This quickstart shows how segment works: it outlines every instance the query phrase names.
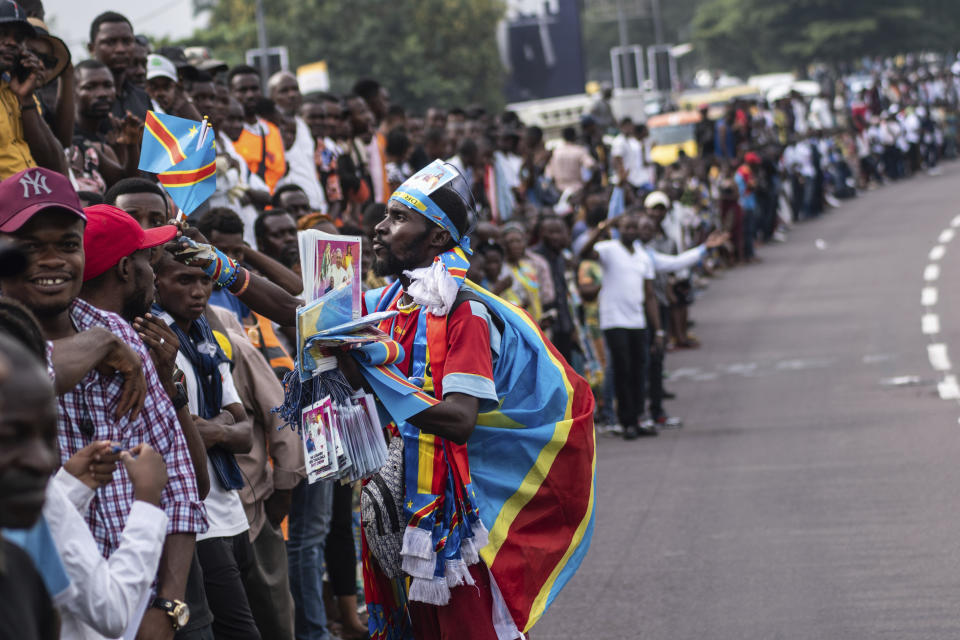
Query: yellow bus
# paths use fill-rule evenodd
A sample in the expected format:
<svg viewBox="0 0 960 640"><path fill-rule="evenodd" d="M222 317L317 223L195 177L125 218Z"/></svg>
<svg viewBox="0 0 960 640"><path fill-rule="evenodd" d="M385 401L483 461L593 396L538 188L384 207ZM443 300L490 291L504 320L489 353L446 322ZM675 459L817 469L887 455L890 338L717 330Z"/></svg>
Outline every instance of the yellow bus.
<svg viewBox="0 0 960 640"><path fill-rule="evenodd" d="M653 161L662 166L669 166L678 160L680 150L684 151L687 156L693 158L699 155L696 139L696 126L701 120L701 114L697 111L677 111L668 113L651 116L646 123L652 143L651 154Z"/></svg>

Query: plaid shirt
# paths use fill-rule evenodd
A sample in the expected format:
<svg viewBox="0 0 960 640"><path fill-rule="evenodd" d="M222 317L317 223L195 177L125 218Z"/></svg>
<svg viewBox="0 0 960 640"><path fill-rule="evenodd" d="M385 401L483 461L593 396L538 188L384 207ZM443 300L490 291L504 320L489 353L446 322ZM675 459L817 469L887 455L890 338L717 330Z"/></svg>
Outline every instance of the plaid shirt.
<svg viewBox="0 0 960 640"><path fill-rule="evenodd" d="M113 416L121 394L123 378L118 373L108 377L93 370L72 390L58 397L58 437L62 463L93 440L108 440L120 443L125 449L146 442L163 456L166 464L169 481L161 496L161 505L169 519L167 533L199 533L207 530L206 510L198 496L195 474L185 439L172 404L162 386L147 348L132 327L118 315L98 309L78 298L71 305L71 318L76 329L82 331L95 327L104 327L116 335L137 352L142 360L147 389L144 407L136 421L131 423L127 416L118 420ZM134 500L134 490L122 464L118 466L111 483L98 489L85 517L102 554L107 558L119 545L121 535Z"/></svg>

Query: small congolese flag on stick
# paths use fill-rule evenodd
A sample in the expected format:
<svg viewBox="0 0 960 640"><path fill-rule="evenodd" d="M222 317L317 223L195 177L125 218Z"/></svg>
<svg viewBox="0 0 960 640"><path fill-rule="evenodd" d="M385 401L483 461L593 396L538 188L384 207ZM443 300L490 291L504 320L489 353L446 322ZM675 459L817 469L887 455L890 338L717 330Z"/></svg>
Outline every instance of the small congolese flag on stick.
<svg viewBox="0 0 960 640"><path fill-rule="evenodd" d="M210 197L216 189L216 160L215 135L207 120L200 122L148 111L145 122L139 166L140 170L157 174L160 183L184 214L189 214Z"/></svg>

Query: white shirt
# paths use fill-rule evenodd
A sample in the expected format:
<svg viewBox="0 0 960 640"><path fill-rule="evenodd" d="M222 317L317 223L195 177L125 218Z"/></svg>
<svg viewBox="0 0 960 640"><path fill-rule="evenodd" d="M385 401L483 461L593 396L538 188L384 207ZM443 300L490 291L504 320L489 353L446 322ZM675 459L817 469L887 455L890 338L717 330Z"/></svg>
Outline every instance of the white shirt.
<svg viewBox="0 0 960 640"><path fill-rule="evenodd" d="M645 247L647 253L653 264L656 273L673 273L685 271L699 263L707 253L706 245L700 245L683 252L678 255L667 254L659 252L649 247Z"/></svg>
<svg viewBox="0 0 960 640"><path fill-rule="evenodd" d="M217 189L209 201L210 207L225 207L233 210L239 215L244 224L243 240L254 249L258 248L254 231L254 224L258 214L256 208L249 204L241 205L237 191L248 186L264 191L270 191L265 184L255 173L252 177L257 186L250 183L251 176L245 160L236 153L233 144L225 134L219 133L217 137L218 148L226 156L237 161L238 167L228 167L226 162L222 157L218 162Z"/></svg>
<svg viewBox="0 0 960 640"><path fill-rule="evenodd" d="M916 113L910 113L904 120L904 127L908 143L913 144L918 144L920 141L920 137L921 123L919 118Z"/></svg>
<svg viewBox="0 0 960 640"><path fill-rule="evenodd" d="M206 508L209 526L208 532L196 535L197 541L218 537L231 537L248 530L249 526L238 491L226 489L219 483L208 455L207 462L210 478L210 490L203 502ZM178 352L176 358L176 366L184 372L189 409L192 415L198 415L199 409L196 375L192 365L182 352ZM235 403L242 404L235 386L230 369L229 363L225 362L219 365L223 389L221 407Z"/></svg>
<svg viewBox="0 0 960 640"><path fill-rule="evenodd" d="M596 244L595 249L604 273L603 285L598 295L599 317L600 328L605 330L615 328L646 329L645 306L645 281L654 279L655 275L653 264L640 242L634 242L633 253L629 252L620 240L607 240Z"/></svg>
<svg viewBox="0 0 960 640"><path fill-rule="evenodd" d="M815 177L815 169L813 163L813 159L812 152L809 141L805 141L797 144L794 160L798 166L799 174L807 178L811 178Z"/></svg>
<svg viewBox="0 0 960 640"><path fill-rule="evenodd" d="M56 603L61 615L61 640L98 640L122 636L127 629L137 629L145 609L152 582L156 576L165 541L168 518L162 509L142 501L135 501L131 508L117 548L107 560L103 557L83 517L95 493L62 467L48 483L43 511L70 583L66 591L58 595Z"/></svg>
<svg viewBox="0 0 960 640"><path fill-rule="evenodd" d="M288 163L289 169L288 173L279 180L277 187L287 184L294 184L302 188L308 198L311 208L315 211L326 213L328 208L325 196L317 174L314 154L316 145L308 126L300 117L296 116L297 135L293 145L285 151L285 157Z"/></svg>
<svg viewBox="0 0 960 640"><path fill-rule="evenodd" d="M641 141L632 136L625 136L622 132L613 141L611 147L611 157L621 157L624 168L627 172L627 180L631 185L638 187L653 182L652 173L648 156L649 152Z"/></svg>

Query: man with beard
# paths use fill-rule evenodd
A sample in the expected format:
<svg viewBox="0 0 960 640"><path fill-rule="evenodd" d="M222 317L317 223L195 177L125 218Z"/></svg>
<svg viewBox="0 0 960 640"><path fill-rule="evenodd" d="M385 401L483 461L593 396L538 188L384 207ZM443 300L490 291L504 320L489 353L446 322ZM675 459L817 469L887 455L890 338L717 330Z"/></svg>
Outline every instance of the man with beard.
<svg viewBox="0 0 960 640"><path fill-rule="evenodd" d="M286 160L283 140L279 129L273 124L257 116L258 103L263 98L260 76L256 69L247 65L239 65L232 68L228 75L229 86L232 96L242 105L244 117L242 130L233 141L233 148L245 161L252 175L257 175L264 181L272 194L280 179L286 172Z"/></svg>
<svg viewBox="0 0 960 640"><path fill-rule="evenodd" d="M66 166L61 146L40 114L34 92L42 84L43 65L36 55L24 49L24 40L35 35L34 27L28 23L23 11L13 0L0 0L0 73L6 79L0 80L0 102L2 106L0 118L0 181L28 167L44 166L66 174Z"/></svg>
<svg viewBox="0 0 960 640"><path fill-rule="evenodd" d="M560 491L547 477L536 491L547 501L521 517L545 534L537 537L537 553L564 538L563 550L571 549L568 535L589 516L593 430L593 400L586 382L574 373L524 311L465 281L470 247L469 185L452 166L436 161L403 183L389 199L384 220L376 226L373 244L376 274L395 278L394 285L364 294L364 311L397 311L378 325L402 347L396 366L400 379L414 381L419 389L417 407L400 408L367 368L364 376L397 423L404 463L402 549L371 545L364 572L372 628L402 635L410 624L415 638L513 639L534 624L539 614L527 607L546 575L558 575L560 554L535 560L528 557L508 567L502 560L531 547L508 534L500 537L495 524L504 506L491 499L498 485L512 496L539 454L508 460L507 449L516 453L530 443L532 450L583 442L579 462L564 461L548 474L572 483L570 492ZM533 444L535 425L553 424L559 418L572 426L565 444L542 439ZM362 507L368 542L386 522L375 514L375 489L367 487ZM508 434L497 427L488 430L482 414L495 411L513 426ZM340 357L341 369L355 386L360 382L352 371L353 358ZM393 459L371 485L378 485L399 469ZM408 609L387 585L407 590ZM495 551L481 559L478 551L489 543ZM431 469L450 469L439 483ZM521 383L522 374L535 370L538 374ZM434 531L445 546L433 545Z"/></svg>
<svg viewBox="0 0 960 640"><path fill-rule="evenodd" d="M112 73L106 65L95 60L85 60L75 65L76 90L73 144L68 153L73 170L79 177L85 189L103 193L107 187L130 175L136 175L139 158L140 128L133 120L124 121L124 127L112 138L103 132L110 131L113 107L116 101L115 85Z"/></svg>
<svg viewBox="0 0 960 640"><path fill-rule="evenodd" d="M162 496L161 505L170 521L157 583L157 598L144 616L140 631L169 637L182 621L172 614L180 611L196 533L206 530L206 514L198 495L196 474L189 455L186 439L176 423L176 412L162 384L146 346L130 325L119 315L98 309L79 297L85 265L83 245L85 217L69 181L63 176L45 169L29 169L0 183L0 233L27 253L28 267L21 275L0 279L4 294L21 302L35 314L46 339L54 341L54 362L59 340L75 338L90 330L107 329L100 341L125 343L138 355L147 386L142 413L122 411L123 380L88 365L75 379L80 383L59 395L58 429L61 460L65 461L94 440L109 440L129 447L144 441L163 455L171 479ZM107 557L118 547L127 516L135 499L132 485L119 478L96 494L86 517L102 554ZM119 454L101 456L103 465L115 465Z"/></svg>

